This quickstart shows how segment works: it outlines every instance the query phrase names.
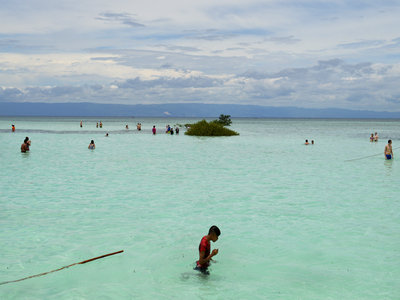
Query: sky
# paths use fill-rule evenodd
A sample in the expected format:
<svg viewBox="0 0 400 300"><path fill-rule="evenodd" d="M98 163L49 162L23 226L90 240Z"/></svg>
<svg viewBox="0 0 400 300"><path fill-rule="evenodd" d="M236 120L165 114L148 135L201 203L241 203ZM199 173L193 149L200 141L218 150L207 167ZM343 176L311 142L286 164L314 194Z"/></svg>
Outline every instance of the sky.
<svg viewBox="0 0 400 300"><path fill-rule="evenodd" d="M97 0L56 0L0 0L0 102L87 102L119 104L200 103L303 107L308 108L341 108L359 110L400 111L400 0L367 1L267 0L221 0L215 1L169 0L137 1L115 0L111 1Z"/></svg>

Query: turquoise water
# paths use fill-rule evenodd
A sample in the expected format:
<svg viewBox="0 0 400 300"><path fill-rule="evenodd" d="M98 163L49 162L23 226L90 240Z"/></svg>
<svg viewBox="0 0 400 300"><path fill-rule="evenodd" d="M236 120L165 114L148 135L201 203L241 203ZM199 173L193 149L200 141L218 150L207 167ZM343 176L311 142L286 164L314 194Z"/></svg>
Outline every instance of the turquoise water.
<svg viewBox="0 0 400 300"><path fill-rule="evenodd" d="M84 129L79 128L79 118L10 118L2 117L0 121L0 282L17 279L51 270L100 255L120 250L124 253L76 266L40 277L0 286L0 299L309 299L400 299L400 167L394 150L395 160L386 161L382 153L388 138L393 139L393 148L400 147L400 121L360 120L297 120L233 119L233 129L241 133L239 137L205 138L188 137L183 134L171 136L162 133L166 124L193 122L185 119L103 119L103 129L95 129L96 119L84 119ZM213 246L220 249L208 276L201 276L192 270L200 240L215 223L223 233ZM25 136L29 136L32 141L30 153L22 154L19 149ZM369 135L377 130L380 136L379 143L369 143ZM303 146L305 138L316 140L316 145ZM96 151L87 150L91 138L96 142ZM151 133L151 125L156 125L159 133L154 137ZM137 132L134 125L142 122L142 132ZM17 132L11 133L11 123L16 125ZM379 155L352 161L346 160L373 155Z"/></svg>

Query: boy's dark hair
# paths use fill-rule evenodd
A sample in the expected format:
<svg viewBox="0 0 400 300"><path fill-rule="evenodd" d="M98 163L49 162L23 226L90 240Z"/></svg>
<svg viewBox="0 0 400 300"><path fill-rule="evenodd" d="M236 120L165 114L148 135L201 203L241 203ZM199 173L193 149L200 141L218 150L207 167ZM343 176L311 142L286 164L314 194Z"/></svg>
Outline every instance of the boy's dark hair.
<svg viewBox="0 0 400 300"><path fill-rule="evenodd" d="M214 233L218 236L221 234L220 229L216 226L214 225L210 227L208 235L209 234Z"/></svg>
<svg viewBox="0 0 400 300"><path fill-rule="evenodd" d="M388 143L391 143L392 141L393 140L388 140Z"/></svg>

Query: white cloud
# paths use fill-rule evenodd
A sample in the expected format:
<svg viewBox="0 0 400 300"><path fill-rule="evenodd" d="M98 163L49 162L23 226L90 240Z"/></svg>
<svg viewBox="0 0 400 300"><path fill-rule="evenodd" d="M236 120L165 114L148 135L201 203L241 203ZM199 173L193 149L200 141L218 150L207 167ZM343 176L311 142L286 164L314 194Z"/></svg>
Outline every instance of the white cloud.
<svg viewBox="0 0 400 300"><path fill-rule="evenodd" d="M0 101L30 101L61 102L70 101L74 102L89 101L106 103L112 99L113 103L132 104L170 103L185 102L252 104L279 106L294 106L314 108L328 108L332 107L375 110L387 110L400 111L399 106L400 88L397 83L400 79L399 65L394 66L367 64L347 64L339 59L321 62L308 68L300 68L286 69L276 73L247 73L237 76L226 74L222 76L213 76L198 72L183 71L177 70L164 73L152 73L151 78L147 76L131 78L124 80L116 80L103 85L70 85L46 87L9 88L3 87L0 91Z"/></svg>
<svg viewBox="0 0 400 300"><path fill-rule="evenodd" d="M372 107L399 110L397 81L400 75L400 46L398 30L400 23L400 4L394 1L365 2L337 1L257 0L183 1L173 0L137 1L73 0L67 1L21 0L17 1L3 1L0 13L0 77L2 101L7 98L17 101L35 99L51 100L47 95L52 92L52 99L78 101L102 101L158 103L164 101L202 101L210 103L248 103L266 105L293 105L306 107L335 106L346 108Z"/></svg>

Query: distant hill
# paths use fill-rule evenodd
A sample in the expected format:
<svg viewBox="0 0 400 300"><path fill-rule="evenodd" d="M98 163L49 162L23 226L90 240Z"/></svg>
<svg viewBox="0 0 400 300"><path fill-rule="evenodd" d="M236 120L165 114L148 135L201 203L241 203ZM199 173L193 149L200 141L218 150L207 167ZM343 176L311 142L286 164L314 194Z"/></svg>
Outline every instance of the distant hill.
<svg viewBox="0 0 400 300"><path fill-rule="evenodd" d="M291 107L272 107L249 105L219 104L181 103L170 104L134 105L108 104L86 103L57 103L53 104L45 103L20 103L2 102L0 105L0 116L86 116L139 117L216 117L222 114L228 114L234 117L277 118L400 118L400 112L385 112L363 111L340 109L333 108L325 109L315 109Z"/></svg>

